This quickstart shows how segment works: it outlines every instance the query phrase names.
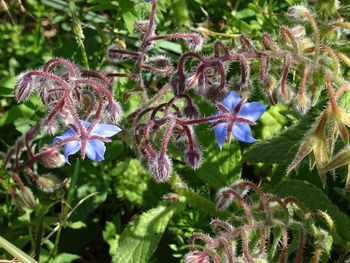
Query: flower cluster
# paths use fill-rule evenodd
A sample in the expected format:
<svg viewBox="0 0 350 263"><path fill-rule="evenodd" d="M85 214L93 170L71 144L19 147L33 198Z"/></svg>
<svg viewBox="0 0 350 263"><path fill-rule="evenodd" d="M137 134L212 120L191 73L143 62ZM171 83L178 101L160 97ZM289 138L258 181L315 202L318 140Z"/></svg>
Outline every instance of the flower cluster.
<svg viewBox="0 0 350 263"><path fill-rule="evenodd" d="M46 192L50 192L62 187L62 183L52 174L39 175L30 168L36 161L47 168L55 168L63 166L65 162L69 164L68 156L80 150L82 158L86 156L92 160L99 161L104 160L105 147L104 142L110 142L110 137L122 130L116 125L121 117L121 109L118 102L114 101L114 94L111 83L105 75L95 72L83 69L66 60L58 58L53 58L46 63L41 71L37 70L23 73L18 76L14 90L15 96L18 102L26 101L32 93L36 92L49 113L45 118L29 129L27 133L18 139L16 143L6 154L3 165L13 177L22 194L14 190L10 191L15 200L24 198L23 194L28 197L32 195L30 189L24 186L20 175L29 176L36 181L40 189ZM52 146L44 145L38 152L34 152L35 140L42 130L46 131L51 134L56 134L60 127L71 127L60 136L55 137ZM64 157L59 151L64 146ZM30 206L36 202L24 203ZM25 151L28 158L22 156Z"/></svg>
<svg viewBox="0 0 350 263"><path fill-rule="evenodd" d="M228 187L223 187L217 194L217 207L220 209L228 209L231 204L236 201L242 207L243 217L246 222L238 226L219 219L213 219L210 224L214 236L201 233L193 233L189 239L190 252L185 257L185 263L225 262L229 263L238 262L290 262L293 258L295 262L304 262L306 256L302 254L307 244L307 240L314 242L315 251L312 255L312 262L319 262L322 254L326 249L326 245L329 234L333 227L333 220L324 212L319 210L311 212L306 209L298 199L291 197L282 199L273 194L264 194L259 187L249 181L238 180ZM252 204L252 200L248 203L245 198L249 190L253 190L257 195L260 198ZM316 223L315 216L321 216L328 225L329 231L324 229ZM204 246L195 243L199 239Z"/></svg>

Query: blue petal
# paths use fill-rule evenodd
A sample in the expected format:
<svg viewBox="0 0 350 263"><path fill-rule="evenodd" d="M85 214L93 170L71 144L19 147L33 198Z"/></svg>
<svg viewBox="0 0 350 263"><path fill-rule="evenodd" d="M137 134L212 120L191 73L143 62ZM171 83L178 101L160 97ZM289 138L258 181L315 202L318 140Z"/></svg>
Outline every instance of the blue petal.
<svg viewBox="0 0 350 263"><path fill-rule="evenodd" d="M80 142L76 141L71 141L67 143L66 142L64 149L64 153L66 162L69 164L70 164L68 157L73 154L77 153L80 149L81 147Z"/></svg>
<svg viewBox="0 0 350 263"><path fill-rule="evenodd" d="M146 2L151 2L153 0L143 0Z"/></svg>
<svg viewBox="0 0 350 263"><path fill-rule="evenodd" d="M71 137L74 137L77 133L74 129L70 129L68 130L61 135L60 136L56 136L53 141L53 145L54 145L59 141L64 140Z"/></svg>
<svg viewBox="0 0 350 263"><path fill-rule="evenodd" d="M251 130L249 124L245 123L235 123L232 130L232 134L236 140L237 140L250 143L258 141L252 137Z"/></svg>
<svg viewBox="0 0 350 263"><path fill-rule="evenodd" d="M81 123L84 127L86 130L90 125L92 123L83 120L80 120Z"/></svg>
<svg viewBox="0 0 350 263"><path fill-rule="evenodd" d="M226 140L227 130L227 124L221 124L219 125L214 127L214 131L215 137L218 143L220 150L222 150L222 146L225 140Z"/></svg>
<svg viewBox="0 0 350 263"><path fill-rule="evenodd" d="M92 130L92 135L96 135L104 137L110 137L116 134L122 130L117 126L108 124L96 124Z"/></svg>
<svg viewBox="0 0 350 263"><path fill-rule="evenodd" d="M104 160L104 156L106 149L106 148L103 142L99 140L95 139L87 142L86 151L86 156L90 159L94 161L99 161Z"/></svg>
<svg viewBox="0 0 350 263"><path fill-rule="evenodd" d="M248 103L244 104L240 110L238 115L242 117L246 118L252 121L256 121L265 111L267 107L268 106L258 102L250 102L252 103Z"/></svg>
<svg viewBox="0 0 350 263"><path fill-rule="evenodd" d="M227 109L231 110L235 109L234 108L241 99L239 95L234 91L230 91L228 95L228 96L223 99L222 103Z"/></svg>

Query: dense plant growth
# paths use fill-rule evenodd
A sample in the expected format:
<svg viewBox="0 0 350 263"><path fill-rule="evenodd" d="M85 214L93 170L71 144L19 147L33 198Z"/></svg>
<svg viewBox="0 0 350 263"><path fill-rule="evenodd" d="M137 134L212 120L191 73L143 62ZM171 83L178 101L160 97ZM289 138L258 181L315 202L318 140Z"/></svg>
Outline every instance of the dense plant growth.
<svg viewBox="0 0 350 263"><path fill-rule="evenodd" d="M350 63L348 43L350 25L346 21L349 15L350 5L336 1L239 1L163 0L83 1L31 1L1 2L3 13L0 38L2 42L0 92L2 99L0 106L1 158L0 176L2 205L0 209L2 258L31 262L150 262L220 263L225 262L345 262L349 260L350 238L349 219L350 159L348 126L350 128L348 67Z"/></svg>

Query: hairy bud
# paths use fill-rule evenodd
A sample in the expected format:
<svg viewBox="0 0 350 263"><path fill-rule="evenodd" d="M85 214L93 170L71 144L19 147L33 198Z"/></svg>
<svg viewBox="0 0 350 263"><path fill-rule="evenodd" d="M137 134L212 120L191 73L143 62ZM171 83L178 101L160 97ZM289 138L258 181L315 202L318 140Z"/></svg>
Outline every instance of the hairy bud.
<svg viewBox="0 0 350 263"><path fill-rule="evenodd" d="M43 130L52 135L56 134L56 133L58 129L58 125L56 121L53 120L47 121L48 120L44 121L43 126L42 125L43 129Z"/></svg>
<svg viewBox="0 0 350 263"><path fill-rule="evenodd" d="M30 95L33 90L33 81L31 75L26 72L19 75L17 78L14 89L14 94L16 99L18 103L22 102L29 98Z"/></svg>
<svg viewBox="0 0 350 263"><path fill-rule="evenodd" d="M211 261L209 255L208 257L208 252L204 251L200 251L197 250L193 251L192 251L186 254L184 260L185 263L210 263Z"/></svg>
<svg viewBox="0 0 350 263"><path fill-rule="evenodd" d="M12 198L13 204L19 208L23 209L26 208L31 208L35 206L36 205L36 201L34 196L32 192L29 187L24 187L24 189L20 190L18 190L12 194Z"/></svg>
<svg viewBox="0 0 350 263"><path fill-rule="evenodd" d="M300 113L300 114L305 115L308 110L310 109L311 105L311 101L309 97L307 95L303 94L297 96L294 102L296 110Z"/></svg>
<svg viewBox="0 0 350 263"><path fill-rule="evenodd" d="M301 21L306 21L307 19L305 15L305 14L309 14L309 13L308 9L304 6L300 5L294 5L289 8L286 14L286 15L290 20L298 22Z"/></svg>
<svg viewBox="0 0 350 263"><path fill-rule="evenodd" d="M203 40L202 37L197 34L192 34L193 37L185 38L186 42L188 46L189 50L197 51L201 50L203 44Z"/></svg>
<svg viewBox="0 0 350 263"><path fill-rule="evenodd" d="M63 186L62 182L54 175L49 173L40 177L39 176L37 180L37 184L40 190L47 193L51 193L59 189Z"/></svg>
<svg viewBox="0 0 350 263"><path fill-rule="evenodd" d="M202 159L202 150L198 147L197 147L192 150L190 149L185 152L184 156L184 160L186 164L190 167L194 169L198 169L200 167Z"/></svg>
<svg viewBox="0 0 350 263"><path fill-rule="evenodd" d="M59 153L59 151L58 150L48 146L44 146L41 151L42 152L48 151L47 153L42 155L39 159L38 161L44 166L48 168L57 168L62 167L65 163L65 159L63 155ZM51 152L50 149L53 149Z"/></svg>
<svg viewBox="0 0 350 263"><path fill-rule="evenodd" d="M225 210L230 206L234 199L234 196L229 193L228 190L232 189L229 187L223 187L217 192L216 201L216 205L217 209L221 210Z"/></svg>
<svg viewBox="0 0 350 263"><path fill-rule="evenodd" d="M177 95L183 93L186 87L186 76L183 74L176 73L171 77L170 82L170 84L172 88L175 95Z"/></svg>
<svg viewBox="0 0 350 263"><path fill-rule="evenodd" d="M304 39L305 35L306 35L306 31L305 27L301 25L296 25L298 26L293 27L291 30L293 36L295 40L299 42L300 40Z"/></svg>
<svg viewBox="0 0 350 263"><path fill-rule="evenodd" d="M247 194L248 194L250 189L244 185L241 184L246 181L242 179L237 179L239 180L235 180L230 186L231 189L236 190L234 191L240 195L240 197L244 198Z"/></svg>
<svg viewBox="0 0 350 263"><path fill-rule="evenodd" d="M186 105L183 109L183 115L188 118L193 119L197 119L199 116L199 112L197 108L197 107L192 104L190 105Z"/></svg>
<svg viewBox="0 0 350 263"><path fill-rule="evenodd" d="M211 87L209 88L208 88L205 95L209 102L215 104L222 101L227 95L228 92L227 91L225 88L221 90L219 90L215 87Z"/></svg>
<svg viewBox="0 0 350 263"><path fill-rule="evenodd" d="M156 182L161 183L166 182L169 178L170 175L172 171L172 163L170 159L167 155L164 155L164 157L149 158L147 163L147 167L149 172L152 176Z"/></svg>
<svg viewBox="0 0 350 263"><path fill-rule="evenodd" d="M118 123L121 119L122 115L122 111L119 103L115 101L113 101L113 103L105 105L103 117L108 123L114 124Z"/></svg>

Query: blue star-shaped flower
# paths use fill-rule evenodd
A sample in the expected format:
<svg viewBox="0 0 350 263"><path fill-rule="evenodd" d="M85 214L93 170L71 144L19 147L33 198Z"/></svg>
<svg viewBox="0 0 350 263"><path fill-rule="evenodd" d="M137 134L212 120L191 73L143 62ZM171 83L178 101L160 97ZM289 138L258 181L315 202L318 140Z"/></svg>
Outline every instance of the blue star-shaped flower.
<svg viewBox="0 0 350 263"><path fill-rule="evenodd" d="M94 161L99 161L103 160L106 149L104 142L105 140L106 142L111 141L107 138L116 134L122 130L115 125L105 124L101 124L99 123L94 126L91 132L87 132L89 127L90 123L85 121L81 121L81 122L87 133L85 140L75 129L70 129L65 132L60 136L55 137L53 141L54 145L60 142L65 145L64 148L65 161L69 164L68 156L74 154L81 150L83 158L86 156L90 159ZM63 142L65 140L68 142Z"/></svg>
<svg viewBox="0 0 350 263"><path fill-rule="evenodd" d="M221 151L224 142L226 137L230 143L231 135L237 140L251 143L257 141L253 137L251 133L250 124L255 124L255 121L263 114L267 107L267 106L258 102L244 103L246 102L246 98L241 99L238 94L234 91L230 91L227 97L224 98L221 104L218 105L219 111L214 114L217 115L222 115L223 118L217 119L213 124L215 136Z"/></svg>

